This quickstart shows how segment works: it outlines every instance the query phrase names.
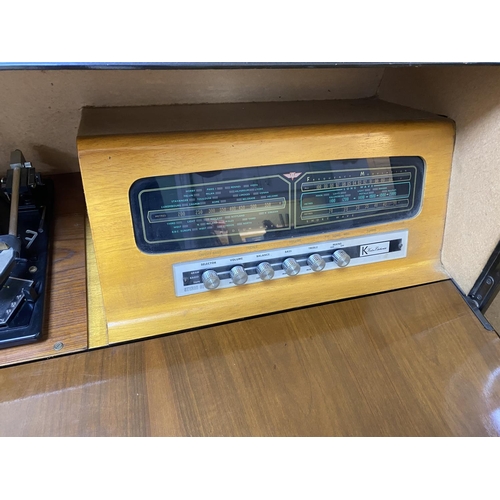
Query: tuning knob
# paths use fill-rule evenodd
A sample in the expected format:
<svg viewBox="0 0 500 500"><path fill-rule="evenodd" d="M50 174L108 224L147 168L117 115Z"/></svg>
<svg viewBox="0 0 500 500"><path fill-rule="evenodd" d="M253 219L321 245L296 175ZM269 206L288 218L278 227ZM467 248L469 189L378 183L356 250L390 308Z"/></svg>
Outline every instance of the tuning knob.
<svg viewBox="0 0 500 500"><path fill-rule="evenodd" d="M282 263L282 267L286 273L290 276L294 276L298 274L299 273L301 268L297 261L293 258L288 258Z"/></svg>
<svg viewBox="0 0 500 500"><path fill-rule="evenodd" d="M212 270L206 270L202 275L202 280L205 287L210 290L218 287L220 283L220 279L216 272Z"/></svg>
<svg viewBox="0 0 500 500"><path fill-rule="evenodd" d="M264 263L260 263L257 267L257 272L260 278L265 281L268 280L272 279L274 275L274 271L271 265L267 262L262 262Z"/></svg>
<svg viewBox="0 0 500 500"><path fill-rule="evenodd" d="M350 256L343 250L338 250L333 253L332 257L334 262L340 267L345 267L349 264L350 260Z"/></svg>
<svg viewBox="0 0 500 500"><path fill-rule="evenodd" d="M307 264L310 266L313 271L319 271L323 270L325 266L325 262L323 258L318 254L312 254L307 260Z"/></svg>
<svg viewBox="0 0 500 500"><path fill-rule="evenodd" d="M230 275L232 280L235 285L242 285L246 283L248 279L248 275L247 274L242 266L234 266L230 271Z"/></svg>

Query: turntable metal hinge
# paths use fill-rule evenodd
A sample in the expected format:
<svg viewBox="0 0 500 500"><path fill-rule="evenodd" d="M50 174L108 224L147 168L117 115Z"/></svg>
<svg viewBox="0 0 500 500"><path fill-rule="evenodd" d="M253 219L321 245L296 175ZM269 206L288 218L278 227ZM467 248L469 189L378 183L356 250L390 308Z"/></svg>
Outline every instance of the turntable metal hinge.
<svg viewBox="0 0 500 500"><path fill-rule="evenodd" d="M468 295L464 298L472 310L487 330L494 331L493 327L485 317L484 314L493 300L500 290L500 241L496 247L483 270Z"/></svg>

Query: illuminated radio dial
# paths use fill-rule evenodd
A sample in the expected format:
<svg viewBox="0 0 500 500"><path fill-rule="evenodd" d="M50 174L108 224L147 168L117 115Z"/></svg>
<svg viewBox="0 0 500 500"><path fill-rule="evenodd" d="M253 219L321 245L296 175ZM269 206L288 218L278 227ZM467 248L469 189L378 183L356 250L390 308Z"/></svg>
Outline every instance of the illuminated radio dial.
<svg viewBox="0 0 500 500"><path fill-rule="evenodd" d="M274 276L274 271L271 265L267 262L262 262L264 263L260 263L257 267L257 272L260 278L264 281L271 280Z"/></svg>
<svg viewBox="0 0 500 500"><path fill-rule="evenodd" d="M289 276L293 276L297 275L300 271L300 266L297 261L293 258L287 258L282 264L283 269Z"/></svg>
<svg viewBox="0 0 500 500"><path fill-rule="evenodd" d="M220 284L220 279L216 272L212 270L206 270L202 275L202 280L205 287L206 288L210 290L217 288Z"/></svg>
<svg viewBox="0 0 500 500"><path fill-rule="evenodd" d="M318 254L313 254L307 259L307 263L311 268L315 272L323 270L325 266L325 262L323 258Z"/></svg>
<svg viewBox="0 0 500 500"><path fill-rule="evenodd" d="M230 275L232 280L235 285L242 285L246 283L248 279L248 275L247 274L242 266L234 266L230 271Z"/></svg>

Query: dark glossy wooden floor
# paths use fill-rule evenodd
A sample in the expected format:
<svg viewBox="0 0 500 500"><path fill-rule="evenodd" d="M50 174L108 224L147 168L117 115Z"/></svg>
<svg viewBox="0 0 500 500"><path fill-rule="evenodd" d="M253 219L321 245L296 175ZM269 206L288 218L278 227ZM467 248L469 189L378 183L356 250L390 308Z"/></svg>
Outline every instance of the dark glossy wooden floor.
<svg viewBox="0 0 500 500"><path fill-rule="evenodd" d="M4 436L146 436L151 435L230 436L380 436L479 436L500 434L500 341L495 333L484 331L450 281L434 284L253 319L120 346L0 369L0 434Z"/></svg>

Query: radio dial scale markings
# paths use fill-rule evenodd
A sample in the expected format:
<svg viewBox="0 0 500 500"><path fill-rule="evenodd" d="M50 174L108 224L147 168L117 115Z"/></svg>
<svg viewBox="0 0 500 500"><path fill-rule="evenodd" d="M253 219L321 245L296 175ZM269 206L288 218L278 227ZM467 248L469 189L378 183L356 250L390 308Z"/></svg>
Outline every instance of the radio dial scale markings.
<svg viewBox="0 0 500 500"><path fill-rule="evenodd" d="M201 172L139 179L132 186L129 194L135 239L140 250L147 253L160 253L238 245L325 233L412 218L418 214L421 206L425 164L421 157L390 157L384 158L364 158L352 160L337 160L240 168L210 172Z"/></svg>

